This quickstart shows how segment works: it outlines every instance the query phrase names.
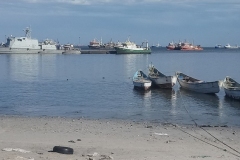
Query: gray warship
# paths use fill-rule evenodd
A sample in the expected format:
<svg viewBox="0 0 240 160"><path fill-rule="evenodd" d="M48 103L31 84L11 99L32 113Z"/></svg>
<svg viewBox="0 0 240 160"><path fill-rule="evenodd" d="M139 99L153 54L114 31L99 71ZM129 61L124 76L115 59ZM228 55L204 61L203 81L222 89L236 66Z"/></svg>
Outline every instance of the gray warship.
<svg viewBox="0 0 240 160"><path fill-rule="evenodd" d="M13 54L18 53L24 54L29 53L33 54L42 53L62 53L62 50L59 50L58 46L60 46L57 43L52 40L47 39L42 42L40 42L36 39L32 39L31 36L31 30L28 26L24 31L25 31L25 37L14 37L12 36L8 37L6 43L3 43L0 47L0 54L4 54L13 53Z"/></svg>

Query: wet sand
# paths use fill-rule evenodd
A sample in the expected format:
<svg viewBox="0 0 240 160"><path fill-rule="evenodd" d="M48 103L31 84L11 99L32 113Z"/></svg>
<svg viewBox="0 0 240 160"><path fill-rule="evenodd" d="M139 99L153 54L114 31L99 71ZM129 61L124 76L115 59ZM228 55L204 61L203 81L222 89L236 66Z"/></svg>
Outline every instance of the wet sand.
<svg viewBox="0 0 240 160"><path fill-rule="evenodd" d="M162 159L167 160L186 160L203 159L240 160L240 129L235 127L205 127L201 128L194 126L182 126L175 124L155 124L125 121L105 120L97 120L75 119L55 117L36 117L32 118L28 117L0 116L1 121L0 126L0 159L9 160L37 160L41 159L58 160L108 160L112 159L117 160L158 160ZM73 148L74 154L63 154L55 152L51 152L54 146L63 146Z"/></svg>

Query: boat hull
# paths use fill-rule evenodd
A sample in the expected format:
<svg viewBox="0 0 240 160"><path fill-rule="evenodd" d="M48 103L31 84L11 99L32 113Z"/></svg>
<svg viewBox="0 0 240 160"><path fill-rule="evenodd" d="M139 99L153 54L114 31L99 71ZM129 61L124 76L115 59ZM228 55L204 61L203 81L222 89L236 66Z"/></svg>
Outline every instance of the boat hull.
<svg viewBox="0 0 240 160"><path fill-rule="evenodd" d="M149 49L141 48L143 49L132 49L118 48L116 47L115 49L117 54L151 54L151 50Z"/></svg>
<svg viewBox="0 0 240 160"><path fill-rule="evenodd" d="M166 46L167 50L175 50L175 46Z"/></svg>
<svg viewBox="0 0 240 160"><path fill-rule="evenodd" d="M58 54L62 53L62 50L48 49L33 49L21 48L17 48L11 49L13 48L3 47L5 48L0 48L0 54L32 54L45 53L49 53L51 54L60 53Z"/></svg>
<svg viewBox="0 0 240 160"><path fill-rule="evenodd" d="M224 79L223 83L223 87L226 95L227 96L231 98L240 100L240 84L228 76Z"/></svg>
<svg viewBox="0 0 240 160"><path fill-rule="evenodd" d="M228 44L229 45L225 45L224 48L227 49L239 49L239 46L231 46Z"/></svg>
<svg viewBox="0 0 240 160"><path fill-rule="evenodd" d="M150 89L152 82L149 80L141 79L139 80L134 80L133 82L134 88L139 89L146 90Z"/></svg>
<svg viewBox="0 0 240 160"><path fill-rule="evenodd" d="M157 77L149 76L149 78L152 82L154 86L156 86L160 88L171 88L176 84L176 80L177 80L176 76L171 76L161 77Z"/></svg>
<svg viewBox="0 0 240 160"><path fill-rule="evenodd" d="M81 54L81 51L79 50L65 50L67 51L63 51L62 54Z"/></svg>
<svg viewBox="0 0 240 160"><path fill-rule="evenodd" d="M97 46L92 46L88 45L89 49L100 49L105 47Z"/></svg>
<svg viewBox="0 0 240 160"><path fill-rule="evenodd" d="M192 91L201 93L205 93L209 94L218 93L220 90L219 86L219 82L218 81L210 82L197 82L199 83L195 82L191 83L192 82L187 82L184 80L182 80L178 79L178 81L181 87L184 89Z"/></svg>
<svg viewBox="0 0 240 160"><path fill-rule="evenodd" d="M179 50L188 51L198 51L203 50L203 48L199 46L186 45L184 46L178 46Z"/></svg>
<svg viewBox="0 0 240 160"><path fill-rule="evenodd" d="M231 98L240 100L240 90L237 90L224 88L224 89L226 96L230 97Z"/></svg>

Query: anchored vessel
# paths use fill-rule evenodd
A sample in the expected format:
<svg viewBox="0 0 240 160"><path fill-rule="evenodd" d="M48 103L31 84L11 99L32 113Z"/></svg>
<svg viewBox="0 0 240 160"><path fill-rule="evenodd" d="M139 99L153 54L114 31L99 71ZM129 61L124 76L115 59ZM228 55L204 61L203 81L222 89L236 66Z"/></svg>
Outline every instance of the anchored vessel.
<svg viewBox="0 0 240 160"><path fill-rule="evenodd" d="M199 45L194 45L191 43L184 41L186 42L182 42L176 43L171 42L165 47L169 50L193 50L197 51L202 50L204 49Z"/></svg>
<svg viewBox="0 0 240 160"><path fill-rule="evenodd" d="M156 45L152 45L151 48L161 48L162 47L158 42Z"/></svg>
<svg viewBox="0 0 240 160"><path fill-rule="evenodd" d="M177 47L174 49L179 50L203 50L203 48L199 45L196 46L190 43L186 42L181 42L183 43L179 43Z"/></svg>
<svg viewBox="0 0 240 160"><path fill-rule="evenodd" d="M228 76L224 79L223 84L223 86L225 93L228 97L232 97L231 98L240 100L240 84L230 77Z"/></svg>
<svg viewBox="0 0 240 160"><path fill-rule="evenodd" d="M102 41L103 40L99 41L95 39L94 39L91 41L90 42L88 46L90 49L98 49L103 48Z"/></svg>
<svg viewBox="0 0 240 160"><path fill-rule="evenodd" d="M151 81L152 81L153 85L157 86L161 88L171 88L176 84L177 78L176 76L169 76L165 75L162 73L151 64L150 66L149 64L149 72L148 76Z"/></svg>
<svg viewBox="0 0 240 160"><path fill-rule="evenodd" d="M238 45L234 46L229 45L231 44L227 44L223 47L226 49L236 49L240 48Z"/></svg>
<svg viewBox="0 0 240 160"><path fill-rule="evenodd" d="M189 76L180 72L176 72L177 79L181 87L187 90L190 90L195 92L204 93L210 93L208 94L218 93L220 90L219 85L219 81L208 82L200 80L197 79Z"/></svg>
<svg viewBox="0 0 240 160"><path fill-rule="evenodd" d="M215 48L222 48L222 45L221 44L217 44L216 43Z"/></svg>
<svg viewBox="0 0 240 160"><path fill-rule="evenodd" d="M140 70L139 70L134 74L133 78L133 82L134 88L138 89L147 90L150 88L152 83L151 80L148 79L147 75L146 75Z"/></svg>
<svg viewBox="0 0 240 160"><path fill-rule="evenodd" d="M148 42L144 42L142 43L146 43L146 47L141 46L137 46L135 43L130 41L128 37L128 40L126 42L122 43L122 46L118 46L114 47L118 55L119 54L149 54L151 53L151 49L148 46Z"/></svg>
<svg viewBox="0 0 240 160"><path fill-rule="evenodd" d="M63 46L64 50L62 53L63 54L81 54L81 53L80 49L76 48L75 49L73 44L66 44Z"/></svg>
<svg viewBox="0 0 240 160"><path fill-rule="evenodd" d="M57 43L52 40L47 39L42 42L38 42L38 40L36 39L32 39L31 36L31 29L27 27L24 31L25 31L25 37L15 37L11 36L7 38L7 42L0 47L0 53L4 54L7 53L62 53L62 51L58 50L57 47Z"/></svg>
<svg viewBox="0 0 240 160"><path fill-rule="evenodd" d="M171 41L168 45L168 46L165 47L169 50L174 50L176 45L172 42Z"/></svg>

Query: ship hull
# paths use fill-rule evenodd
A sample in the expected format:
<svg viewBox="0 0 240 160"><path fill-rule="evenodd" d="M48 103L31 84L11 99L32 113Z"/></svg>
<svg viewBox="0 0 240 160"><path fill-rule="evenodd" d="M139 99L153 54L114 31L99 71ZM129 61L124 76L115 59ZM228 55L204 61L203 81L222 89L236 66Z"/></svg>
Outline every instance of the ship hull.
<svg viewBox="0 0 240 160"><path fill-rule="evenodd" d="M151 50L149 49L140 49L142 50L138 49L139 50L131 49L119 48L115 48L117 54L151 54Z"/></svg>
<svg viewBox="0 0 240 160"><path fill-rule="evenodd" d="M11 49L13 48L4 47L2 48L0 48L0 54L37 54L41 53L46 54L53 54L62 53L62 51L61 50L47 49L33 49L19 48Z"/></svg>
<svg viewBox="0 0 240 160"><path fill-rule="evenodd" d="M149 78L152 82L154 86L156 86L160 88L171 88L176 84L177 78L174 76L157 77L150 76L149 77Z"/></svg>

